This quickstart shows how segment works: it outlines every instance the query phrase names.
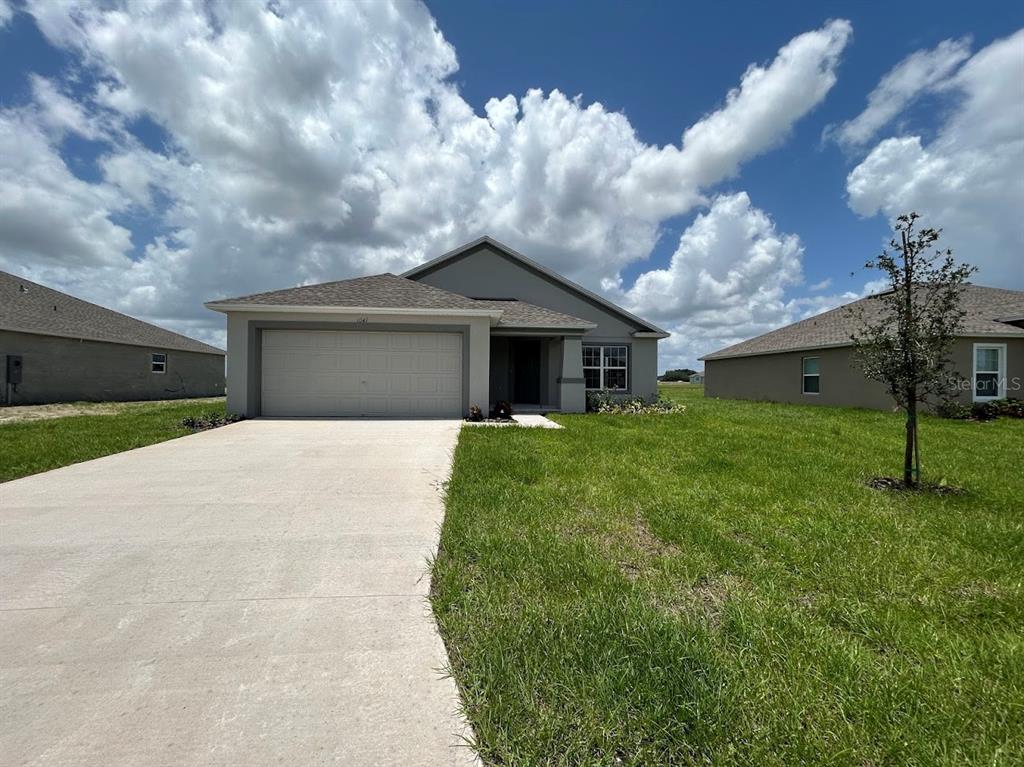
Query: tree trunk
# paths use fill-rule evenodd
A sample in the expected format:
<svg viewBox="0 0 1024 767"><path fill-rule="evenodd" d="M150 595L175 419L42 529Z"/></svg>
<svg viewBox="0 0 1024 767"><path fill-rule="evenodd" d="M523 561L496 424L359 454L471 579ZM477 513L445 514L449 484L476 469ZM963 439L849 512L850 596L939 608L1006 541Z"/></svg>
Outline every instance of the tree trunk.
<svg viewBox="0 0 1024 767"><path fill-rule="evenodd" d="M917 407L916 396L909 398L907 408L906 434L903 481L908 488L916 485L916 479L914 475L917 414Z"/></svg>

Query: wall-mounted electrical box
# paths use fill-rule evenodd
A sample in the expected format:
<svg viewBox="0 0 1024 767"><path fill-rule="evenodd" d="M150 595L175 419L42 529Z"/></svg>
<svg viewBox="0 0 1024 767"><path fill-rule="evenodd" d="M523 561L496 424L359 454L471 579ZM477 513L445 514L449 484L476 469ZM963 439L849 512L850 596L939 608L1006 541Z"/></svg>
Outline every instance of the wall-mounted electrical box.
<svg viewBox="0 0 1024 767"><path fill-rule="evenodd" d="M6 355L6 383L16 385L22 383L23 367L22 355Z"/></svg>

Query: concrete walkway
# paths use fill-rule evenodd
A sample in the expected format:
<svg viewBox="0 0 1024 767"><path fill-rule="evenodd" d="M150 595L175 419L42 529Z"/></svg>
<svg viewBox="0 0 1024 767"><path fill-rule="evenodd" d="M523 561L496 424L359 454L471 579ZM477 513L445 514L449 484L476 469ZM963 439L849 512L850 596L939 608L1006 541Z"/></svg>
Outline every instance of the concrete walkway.
<svg viewBox="0 0 1024 767"><path fill-rule="evenodd" d="M6 765L472 765L472 750L457 744L470 733L457 713L456 685L438 672L447 661L428 606L427 558L435 551L444 506L437 485L447 478L460 423L451 421L254 420L0 485L0 761Z"/></svg>

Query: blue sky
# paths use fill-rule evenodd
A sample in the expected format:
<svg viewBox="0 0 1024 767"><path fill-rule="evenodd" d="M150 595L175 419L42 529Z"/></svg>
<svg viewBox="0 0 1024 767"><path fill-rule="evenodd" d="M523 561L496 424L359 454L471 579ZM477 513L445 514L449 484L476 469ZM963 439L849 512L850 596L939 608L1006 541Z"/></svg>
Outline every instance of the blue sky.
<svg viewBox="0 0 1024 767"><path fill-rule="evenodd" d="M276 5L203 3L156 9L0 2L0 267L212 342L223 342L222 320L201 307L207 298L405 268L486 231L673 331L662 352L662 366L695 365L700 354L850 299L871 286L861 265L886 242L889 217L915 207L944 229L960 257L981 266L978 282L1023 288L1024 115L1024 7L1011 3L903 3L896 14L884 3L751 4L461 2Z"/></svg>
<svg viewBox="0 0 1024 767"><path fill-rule="evenodd" d="M853 23L853 40L844 52L837 83L820 107L796 125L788 142L746 164L740 179L723 182L722 189L742 188L767 208L781 229L799 233L806 246L805 271L809 284L831 279L836 287L856 289L864 283L862 264L887 242L890 229L884 215L864 219L851 211L845 201L845 178L855 163L835 145L822 145L823 127L850 119L864 108L866 96L893 65L916 50L933 48L944 39L970 37L976 50L1024 25L1024 5L1015 3L903 2L897 10L886 2L806 3L642 3L629 7L617 2L527 2L428 2L444 33L458 51L461 68L455 78L468 101L478 110L494 93L521 93L532 87L556 88L626 114L643 140L660 144L678 142L683 129L717 106L750 63L769 60L785 41L832 18L847 18ZM907 130L934 133L946 104L935 98L904 116ZM674 252L680 232L694 217L688 214L670 222L649 262L661 266ZM628 280L649 266L639 261L624 272ZM1024 98L1019 105L1024 126Z"/></svg>

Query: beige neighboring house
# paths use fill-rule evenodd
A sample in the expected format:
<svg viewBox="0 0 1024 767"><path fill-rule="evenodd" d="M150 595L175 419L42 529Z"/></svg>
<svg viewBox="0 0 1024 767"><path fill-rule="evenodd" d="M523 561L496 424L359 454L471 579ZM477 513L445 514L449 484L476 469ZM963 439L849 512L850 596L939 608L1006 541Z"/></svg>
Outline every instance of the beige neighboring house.
<svg viewBox="0 0 1024 767"><path fill-rule="evenodd" d="M113 401L156 400L223 395L225 382L223 350L5 272L0 272L0 404L16 405L82 401Z"/></svg>
<svg viewBox="0 0 1024 767"><path fill-rule="evenodd" d="M229 411L250 416L307 417L328 416L463 417L474 404L487 413L497 401L509 401L516 411L584 411L586 391L599 389L648 398L657 397L657 341L669 334L491 238L482 237L400 275L382 274L212 301L205 306L227 315L228 360L227 401Z"/></svg>
<svg viewBox="0 0 1024 767"><path fill-rule="evenodd" d="M892 409L895 404L880 383L865 379L854 357L851 337L857 326L861 309L869 317L880 308L877 296L871 296L720 350L701 358L705 363L705 396L794 403ZM953 369L964 378L964 385L954 393L962 404L1005 398L1024 398L1024 292L997 288L968 285L961 306L967 313L951 354Z"/></svg>

